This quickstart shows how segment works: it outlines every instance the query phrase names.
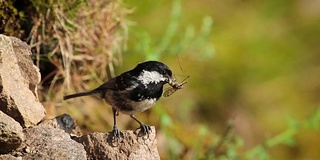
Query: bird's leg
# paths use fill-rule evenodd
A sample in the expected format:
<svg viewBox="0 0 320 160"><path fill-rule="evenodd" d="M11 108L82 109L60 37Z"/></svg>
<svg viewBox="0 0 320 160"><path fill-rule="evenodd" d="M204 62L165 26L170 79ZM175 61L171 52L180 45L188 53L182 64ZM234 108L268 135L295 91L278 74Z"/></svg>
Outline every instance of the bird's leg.
<svg viewBox="0 0 320 160"><path fill-rule="evenodd" d="M118 139L120 136L120 132L117 127L116 122L116 116L118 115L117 110L113 108L112 110L113 112L114 123L113 127L113 131L112 132L115 139Z"/></svg>
<svg viewBox="0 0 320 160"><path fill-rule="evenodd" d="M143 135L149 134L151 130L150 126L143 123L137 119L134 115L130 115L131 119L132 118L140 124L140 128L143 133Z"/></svg>

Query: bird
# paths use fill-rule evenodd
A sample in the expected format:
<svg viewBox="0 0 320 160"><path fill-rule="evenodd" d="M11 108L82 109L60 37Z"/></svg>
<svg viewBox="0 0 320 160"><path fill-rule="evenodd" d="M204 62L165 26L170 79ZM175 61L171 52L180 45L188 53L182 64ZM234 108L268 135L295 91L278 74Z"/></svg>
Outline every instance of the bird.
<svg viewBox="0 0 320 160"><path fill-rule="evenodd" d="M139 123L143 135L148 134L151 132L150 126L143 123L135 117L135 114L142 112L150 108L159 100L162 95L163 91L163 87L166 83L174 87L178 83L174 77L172 72L170 68L165 64L161 62L157 61L146 61L138 64L136 67L117 76L104 83L95 89L88 91L73 94L64 96L63 99L65 100L78 97L92 95L96 95L100 96L100 98L105 100L112 108L113 114L113 128L112 132L115 138L119 137L121 132L117 129L116 116L120 113L128 115L137 122Z"/></svg>

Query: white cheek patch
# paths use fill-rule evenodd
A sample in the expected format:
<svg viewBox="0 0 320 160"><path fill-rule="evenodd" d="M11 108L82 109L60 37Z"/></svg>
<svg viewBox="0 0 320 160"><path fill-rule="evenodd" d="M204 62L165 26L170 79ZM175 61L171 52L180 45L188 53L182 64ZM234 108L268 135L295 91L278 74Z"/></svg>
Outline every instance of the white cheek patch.
<svg viewBox="0 0 320 160"><path fill-rule="evenodd" d="M152 83L156 83L156 84L162 81L164 81L167 79L164 76L159 73L155 71L147 71L143 70L141 74L138 77L138 81L139 79L142 83L143 84L146 86L148 84Z"/></svg>

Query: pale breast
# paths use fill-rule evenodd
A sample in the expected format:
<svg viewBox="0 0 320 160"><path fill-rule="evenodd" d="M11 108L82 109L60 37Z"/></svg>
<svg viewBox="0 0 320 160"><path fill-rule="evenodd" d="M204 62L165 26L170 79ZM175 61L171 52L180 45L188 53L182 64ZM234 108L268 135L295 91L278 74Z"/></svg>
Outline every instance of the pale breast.
<svg viewBox="0 0 320 160"><path fill-rule="evenodd" d="M119 111L123 113L124 114L131 115L142 112L152 107L156 102L156 98L151 98L153 99L146 99L142 101L139 102L131 101L126 105L130 105L132 108L132 110L129 110L123 109Z"/></svg>
<svg viewBox="0 0 320 160"><path fill-rule="evenodd" d="M154 98L145 99L141 101L134 101L130 100L127 98L128 96L126 91L120 91L122 92L109 90L104 96L105 101L109 104L115 109L119 111L124 114L131 115L142 112L150 108L154 105L157 100L158 99Z"/></svg>

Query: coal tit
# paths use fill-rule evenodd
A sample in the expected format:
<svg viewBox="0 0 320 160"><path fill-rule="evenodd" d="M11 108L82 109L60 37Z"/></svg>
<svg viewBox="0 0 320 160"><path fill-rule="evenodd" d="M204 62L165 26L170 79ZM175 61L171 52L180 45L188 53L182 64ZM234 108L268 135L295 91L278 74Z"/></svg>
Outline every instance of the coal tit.
<svg viewBox="0 0 320 160"><path fill-rule="evenodd" d="M111 79L97 88L91 91L83 92L64 96L64 100L77 97L90 95L97 94L109 104L112 106L114 122L112 134L116 137L120 137L120 133L117 127L116 122L116 117L120 112L124 114L128 115L140 124L140 127L143 134L148 134L150 131L150 126L147 125L138 120L134 115L152 107L155 103L161 96L163 92L163 85L168 84L172 86L177 83L171 71L168 66L161 62L155 61L147 61L138 64L134 69L127 71L118 76Z"/></svg>

